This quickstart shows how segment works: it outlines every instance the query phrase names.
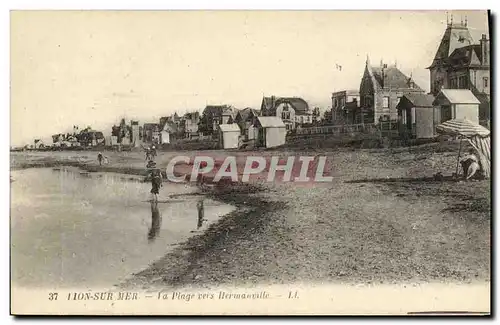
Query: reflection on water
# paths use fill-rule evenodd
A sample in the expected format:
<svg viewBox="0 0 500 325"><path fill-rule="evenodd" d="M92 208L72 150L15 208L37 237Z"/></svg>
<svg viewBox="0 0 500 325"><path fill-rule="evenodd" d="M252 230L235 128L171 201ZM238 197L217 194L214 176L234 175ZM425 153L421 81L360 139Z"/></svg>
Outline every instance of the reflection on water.
<svg viewBox="0 0 500 325"><path fill-rule="evenodd" d="M203 225L204 220L205 222L204 215L204 202L203 198L202 198L198 200L197 204L198 216L197 229L200 229Z"/></svg>
<svg viewBox="0 0 500 325"><path fill-rule="evenodd" d="M80 174L80 170L62 168L58 171L48 168L11 171L11 176L16 181L11 183L11 273L13 285L31 287L62 287L114 285L134 273L141 271L173 249L178 244L188 239L194 229L204 229L223 215L232 212L236 207L205 198L201 201L193 192L196 188L166 182L157 202L151 202L148 183L140 176L105 173Z"/></svg>
<svg viewBox="0 0 500 325"><path fill-rule="evenodd" d="M151 226L148 233L148 240L152 243L159 234L162 220L161 215L158 208L158 202L154 200L152 200L150 204L151 204Z"/></svg>

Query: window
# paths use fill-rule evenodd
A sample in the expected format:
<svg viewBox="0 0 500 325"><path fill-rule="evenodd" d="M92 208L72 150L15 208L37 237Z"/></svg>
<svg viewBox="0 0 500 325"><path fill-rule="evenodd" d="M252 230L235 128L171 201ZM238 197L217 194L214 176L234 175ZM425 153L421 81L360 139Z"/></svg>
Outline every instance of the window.
<svg viewBox="0 0 500 325"><path fill-rule="evenodd" d="M488 87L488 77L483 77L483 87L486 88Z"/></svg>
<svg viewBox="0 0 500 325"><path fill-rule="evenodd" d="M387 97L383 97L383 108L389 108L389 97L385 96Z"/></svg>
<svg viewBox="0 0 500 325"><path fill-rule="evenodd" d="M407 123L407 113L406 109L404 109L400 112L402 112L402 124L406 125Z"/></svg>
<svg viewBox="0 0 500 325"><path fill-rule="evenodd" d="M468 81L467 76L460 76L458 79L458 88L461 89L468 89Z"/></svg>
<svg viewBox="0 0 500 325"><path fill-rule="evenodd" d="M334 105L333 105L335 108L339 106L338 105L337 98L334 98Z"/></svg>
<svg viewBox="0 0 500 325"><path fill-rule="evenodd" d="M457 79L453 78L451 79L450 80L450 88L452 89L456 89L457 87Z"/></svg>

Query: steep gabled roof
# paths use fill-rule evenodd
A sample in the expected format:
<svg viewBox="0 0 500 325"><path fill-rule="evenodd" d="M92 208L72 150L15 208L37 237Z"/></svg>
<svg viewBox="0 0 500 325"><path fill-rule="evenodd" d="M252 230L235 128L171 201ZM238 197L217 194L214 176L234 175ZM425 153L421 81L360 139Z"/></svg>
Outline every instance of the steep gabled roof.
<svg viewBox="0 0 500 325"><path fill-rule="evenodd" d="M450 23L445 31L433 61L429 68L442 64L453 52L455 49L475 43L474 42L467 27L460 24L451 25Z"/></svg>
<svg viewBox="0 0 500 325"><path fill-rule="evenodd" d="M259 116L260 115L260 111L257 110L249 107L248 107L244 109L237 112L235 120L236 119L237 119L240 121L247 121L248 117L252 114L255 116ZM238 118L239 116L239 119Z"/></svg>
<svg viewBox="0 0 500 325"><path fill-rule="evenodd" d="M171 120L170 117L164 117L166 116L162 117L161 117L159 121L159 129L162 130L167 122L167 121Z"/></svg>
<svg viewBox="0 0 500 325"><path fill-rule="evenodd" d="M299 97L276 97L272 96L270 97L263 97L263 108L268 111L268 113L274 114L277 107L283 103L287 103L293 107L295 111L296 115L304 115L309 113L309 106L307 102L303 99Z"/></svg>
<svg viewBox="0 0 500 325"><path fill-rule="evenodd" d="M227 115L231 115L235 112L233 112L233 108L228 105L207 105L203 113L207 115L218 116Z"/></svg>
<svg viewBox="0 0 500 325"><path fill-rule="evenodd" d="M159 129L162 131L166 131L170 133L176 133L178 130L177 124L175 122L168 120L170 121L166 121L166 123Z"/></svg>
<svg viewBox="0 0 500 325"><path fill-rule="evenodd" d="M374 77L379 87L398 89L410 89L419 90L423 91L413 80L400 71L396 66L390 66L384 69L377 67L371 67Z"/></svg>

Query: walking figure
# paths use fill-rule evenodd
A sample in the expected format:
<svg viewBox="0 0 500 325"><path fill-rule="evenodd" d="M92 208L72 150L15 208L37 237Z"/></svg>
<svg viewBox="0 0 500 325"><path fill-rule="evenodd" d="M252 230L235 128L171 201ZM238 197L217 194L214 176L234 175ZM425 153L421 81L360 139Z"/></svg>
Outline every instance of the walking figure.
<svg viewBox="0 0 500 325"><path fill-rule="evenodd" d="M153 201L158 201L158 198L159 190L162 186L162 177L160 169L156 168L152 170L151 174L151 178L152 186L151 193L153 196Z"/></svg>
<svg viewBox="0 0 500 325"><path fill-rule="evenodd" d="M148 148L146 148L146 161L151 161L152 159L151 150L148 146Z"/></svg>

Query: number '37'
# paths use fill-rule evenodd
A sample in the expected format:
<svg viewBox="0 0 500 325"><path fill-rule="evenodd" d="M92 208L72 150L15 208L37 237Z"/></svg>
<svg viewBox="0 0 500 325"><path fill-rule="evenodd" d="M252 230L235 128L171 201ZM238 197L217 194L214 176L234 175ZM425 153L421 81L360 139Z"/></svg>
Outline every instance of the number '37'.
<svg viewBox="0 0 500 325"><path fill-rule="evenodd" d="M55 300L57 300L58 294L59 293L49 293L48 298L50 301Z"/></svg>

